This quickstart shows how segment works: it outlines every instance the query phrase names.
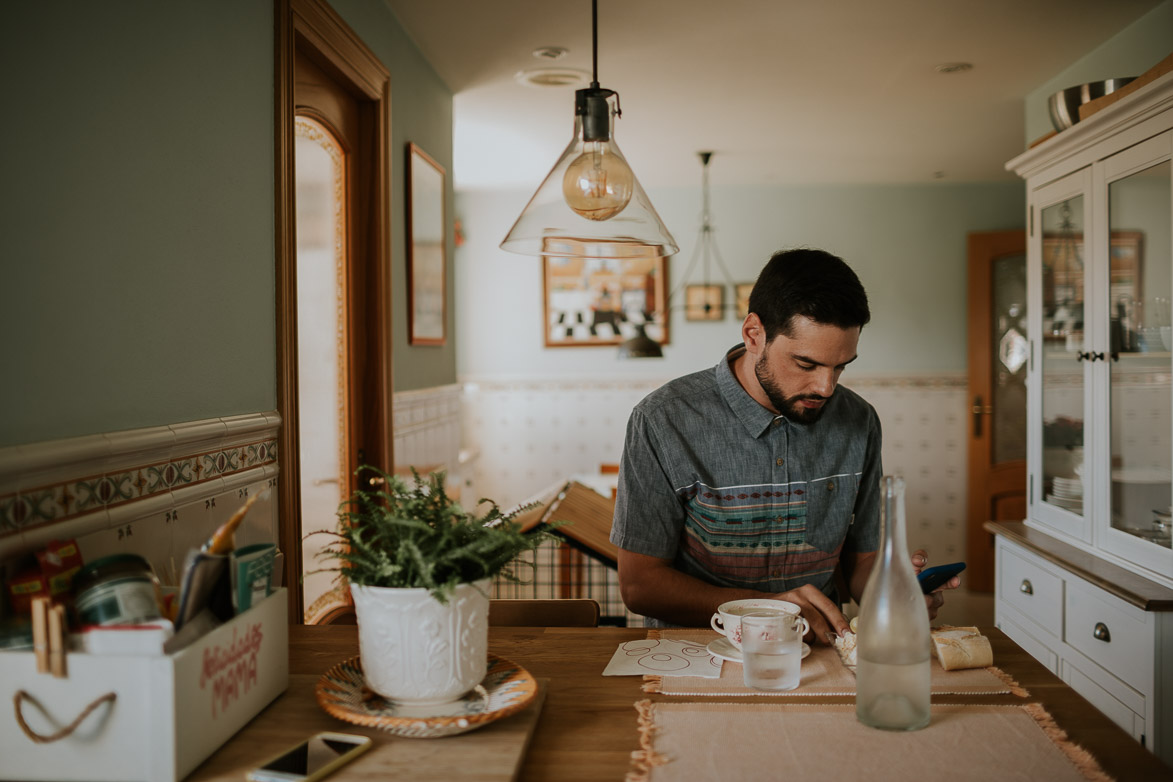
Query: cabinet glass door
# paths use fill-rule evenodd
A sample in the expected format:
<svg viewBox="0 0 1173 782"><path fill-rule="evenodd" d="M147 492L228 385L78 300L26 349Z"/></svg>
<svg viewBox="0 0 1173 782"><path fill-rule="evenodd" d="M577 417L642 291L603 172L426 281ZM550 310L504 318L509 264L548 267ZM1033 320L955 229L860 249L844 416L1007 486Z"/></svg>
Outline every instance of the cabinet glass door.
<svg viewBox="0 0 1173 782"><path fill-rule="evenodd" d="M1049 505L1082 516L1084 499L1085 350L1084 345L1084 195L1077 195L1041 209L1042 239L1041 253L1042 275L1041 325L1042 345L1040 366L1041 382L1042 451L1041 460L1043 502Z"/></svg>
<svg viewBox="0 0 1173 782"><path fill-rule="evenodd" d="M1109 334L1110 464L1110 527L1163 548L1171 548L1170 506L1173 501L1173 396L1170 379L1173 373L1170 302L1173 297L1170 216L1173 212L1170 195L1171 164L1168 159L1108 183L1110 245L1108 277Z"/></svg>

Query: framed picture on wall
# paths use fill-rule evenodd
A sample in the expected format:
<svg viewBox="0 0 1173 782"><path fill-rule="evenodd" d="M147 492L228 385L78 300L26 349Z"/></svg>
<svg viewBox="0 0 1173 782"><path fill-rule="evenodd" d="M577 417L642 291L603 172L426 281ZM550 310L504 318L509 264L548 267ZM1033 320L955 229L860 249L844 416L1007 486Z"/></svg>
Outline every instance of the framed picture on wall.
<svg viewBox="0 0 1173 782"><path fill-rule="evenodd" d="M407 255L408 321L409 345L444 345L446 341L446 248L445 169L414 143L409 143L407 150L407 213L406 217Z"/></svg>
<svg viewBox="0 0 1173 782"><path fill-rule="evenodd" d="M722 320L724 316L724 295L725 291L723 285L686 285L685 290L685 318L689 321L705 321Z"/></svg>
<svg viewBox="0 0 1173 782"><path fill-rule="evenodd" d="M620 242L594 242L603 258L584 258L573 255L582 243L575 239L555 238L546 240L542 261L543 271L543 332L545 347L599 346L618 345L638 335L641 330L651 339L662 345L668 344L668 327L665 315L667 300L667 259L641 244Z"/></svg>
<svg viewBox="0 0 1173 782"><path fill-rule="evenodd" d="M735 285L736 307L736 311L738 319L743 321L749 312L749 297L755 283L751 282L739 283Z"/></svg>

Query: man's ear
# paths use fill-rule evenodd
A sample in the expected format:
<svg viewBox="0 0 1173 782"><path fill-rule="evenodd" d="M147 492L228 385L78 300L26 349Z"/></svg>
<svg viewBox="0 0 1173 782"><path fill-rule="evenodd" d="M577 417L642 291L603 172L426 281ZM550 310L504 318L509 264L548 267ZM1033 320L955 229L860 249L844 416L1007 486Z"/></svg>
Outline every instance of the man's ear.
<svg viewBox="0 0 1173 782"><path fill-rule="evenodd" d="M759 354L764 350L767 341L764 327L756 313L751 312L747 316L742 325L742 338L748 352L755 354Z"/></svg>

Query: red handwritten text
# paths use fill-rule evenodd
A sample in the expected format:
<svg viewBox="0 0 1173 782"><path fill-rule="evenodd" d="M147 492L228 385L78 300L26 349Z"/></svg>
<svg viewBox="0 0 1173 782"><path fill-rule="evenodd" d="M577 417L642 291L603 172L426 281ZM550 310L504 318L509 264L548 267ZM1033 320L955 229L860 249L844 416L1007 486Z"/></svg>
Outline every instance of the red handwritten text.
<svg viewBox="0 0 1173 782"><path fill-rule="evenodd" d="M200 688L205 689L208 682L212 682L212 697L211 702L213 718L225 710L257 683L258 674L257 661L263 637L261 623L255 623L241 636L234 628L231 642L225 647L218 645L210 646L204 650L200 680Z"/></svg>

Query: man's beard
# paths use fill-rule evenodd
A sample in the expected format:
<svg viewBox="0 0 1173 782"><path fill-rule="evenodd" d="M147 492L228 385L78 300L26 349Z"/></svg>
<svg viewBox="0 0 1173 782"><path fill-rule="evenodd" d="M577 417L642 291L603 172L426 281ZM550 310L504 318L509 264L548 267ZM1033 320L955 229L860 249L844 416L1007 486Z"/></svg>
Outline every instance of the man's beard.
<svg viewBox="0 0 1173 782"><path fill-rule="evenodd" d="M821 416L826 406L825 404L816 408L803 407L800 403L803 399L828 401L830 397L825 397L815 394L797 395L790 397L786 397L778 386L773 377L764 355L755 364L754 370L758 381L774 409L785 415L788 419L799 423L808 424L816 422Z"/></svg>

